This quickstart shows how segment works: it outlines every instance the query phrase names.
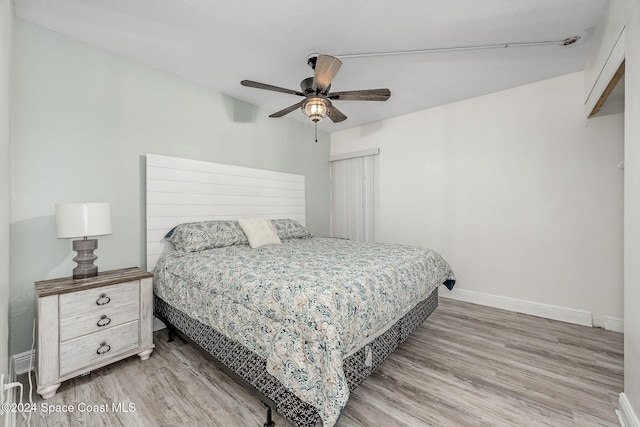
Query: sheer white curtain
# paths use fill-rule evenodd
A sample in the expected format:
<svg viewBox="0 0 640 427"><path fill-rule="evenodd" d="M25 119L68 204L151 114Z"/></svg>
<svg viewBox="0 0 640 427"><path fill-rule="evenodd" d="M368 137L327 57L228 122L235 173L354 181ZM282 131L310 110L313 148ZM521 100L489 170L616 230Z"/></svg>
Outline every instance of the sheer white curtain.
<svg viewBox="0 0 640 427"><path fill-rule="evenodd" d="M377 159L377 148L374 153L369 152L344 156L331 160L331 199L332 203L331 216L332 236L361 241L375 241L375 211L376 207L375 196L376 167Z"/></svg>

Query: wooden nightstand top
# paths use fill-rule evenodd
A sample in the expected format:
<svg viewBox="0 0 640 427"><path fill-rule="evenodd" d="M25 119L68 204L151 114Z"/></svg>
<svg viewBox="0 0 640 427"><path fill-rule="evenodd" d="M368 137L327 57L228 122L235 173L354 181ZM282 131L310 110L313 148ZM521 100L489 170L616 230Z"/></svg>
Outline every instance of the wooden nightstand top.
<svg viewBox="0 0 640 427"><path fill-rule="evenodd" d="M37 296L42 297L67 293L115 284L130 281L153 277L153 274L138 267L131 267L122 269L100 272L94 277L83 279L75 279L68 277L35 282Z"/></svg>

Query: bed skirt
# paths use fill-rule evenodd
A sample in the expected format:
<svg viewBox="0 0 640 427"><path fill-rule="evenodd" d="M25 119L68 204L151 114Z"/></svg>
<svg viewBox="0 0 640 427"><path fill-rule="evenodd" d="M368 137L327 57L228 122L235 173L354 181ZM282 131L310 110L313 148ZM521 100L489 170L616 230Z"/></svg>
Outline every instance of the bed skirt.
<svg viewBox="0 0 640 427"><path fill-rule="evenodd" d="M169 328L173 328L190 342L217 361L225 371L230 373L240 382L251 387L256 394L280 414L299 427L310 427L322 424L315 408L303 401L286 389L277 379L267 372L265 360L240 344L219 333L212 328L190 317L154 295L154 308L156 316L165 322ZM432 293L382 334L361 349L344 360L344 371L350 391L354 390L362 381L372 374L377 367L434 311L438 304L438 287Z"/></svg>

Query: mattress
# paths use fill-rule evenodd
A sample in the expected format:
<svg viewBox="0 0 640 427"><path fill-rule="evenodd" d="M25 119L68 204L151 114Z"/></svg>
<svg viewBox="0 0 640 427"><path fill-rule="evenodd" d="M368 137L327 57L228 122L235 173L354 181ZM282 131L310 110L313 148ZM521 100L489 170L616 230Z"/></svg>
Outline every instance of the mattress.
<svg viewBox="0 0 640 427"><path fill-rule="evenodd" d="M450 266L438 253L427 249L405 246L313 237L304 239L289 239L280 244L253 249L246 245L236 245L194 252L174 251L164 256L157 264L154 277L154 292L163 302L213 330L265 361L266 371L297 398L314 408L325 426L332 426L337 419L349 396L349 380L345 373L345 360L359 352L365 352L365 361L372 358L366 354L367 347L389 331L421 302L427 301L440 284L454 280Z"/></svg>

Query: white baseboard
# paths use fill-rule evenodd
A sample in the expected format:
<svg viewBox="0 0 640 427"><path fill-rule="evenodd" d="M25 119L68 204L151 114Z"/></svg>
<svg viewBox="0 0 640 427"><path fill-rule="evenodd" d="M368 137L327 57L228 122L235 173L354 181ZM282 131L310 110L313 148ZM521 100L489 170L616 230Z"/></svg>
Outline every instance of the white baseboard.
<svg viewBox="0 0 640 427"><path fill-rule="evenodd" d="M622 333L624 333L624 320L621 318L606 316L604 318L604 329L607 330Z"/></svg>
<svg viewBox="0 0 640 427"><path fill-rule="evenodd" d="M34 368L32 363L30 364L32 354L35 359L35 350L31 350L26 352L21 353L11 356L9 362L9 374L10 382L18 382L18 376L29 372L30 367L32 371ZM27 417L24 412L15 412L9 413L5 420L5 427L12 427L16 426L16 421L19 413L25 419L25 425L29 425L29 421L32 417L30 412ZM21 395L20 397L21 388L15 387L9 390L8 394L9 403L21 402ZM30 388L29 384L26 383L24 392L31 393L35 390Z"/></svg>
<svg viewBox="0 0 640 427"><path fill-rule="evenodd" d="M461 289L455 288L452 291L444 290L438 293L443 297L492 307L545 318L586 326L593 326L592 313L588 311L550 305L494 295Z"/></svg>
<svg viewBox="0 0 640 427"><path fill-rule="evenodd" d="M31 370L35 369L34 368L35 354L35 350L31 351L27 351L22 353L16 354L11 357L13 366L14 372L16 376L29 372L31 366Z"/></svg>
<svg viewBox="0 0 640 427"><path fill-rule="evenodd" d="M624 427L640 427L640 420L634 411L629 402L624 392L619 394L619 408L616 412L621 426Z"/></svg>
<svg viewBox="0 0 640 427"><path fill-rule="evenodd" d="M156 317L154 317L153 322L153 331L155 332L162 329L166 328L166 326L161 320Z"/></svg>

